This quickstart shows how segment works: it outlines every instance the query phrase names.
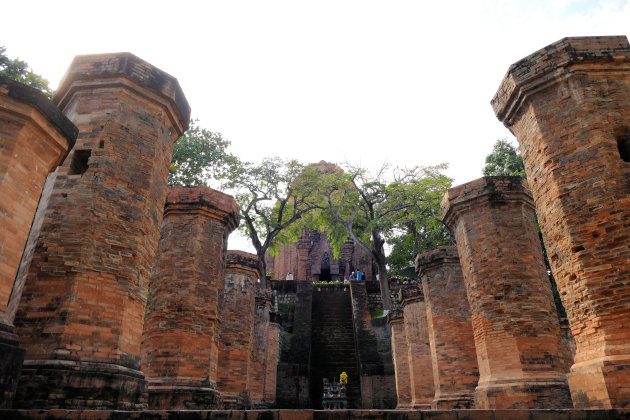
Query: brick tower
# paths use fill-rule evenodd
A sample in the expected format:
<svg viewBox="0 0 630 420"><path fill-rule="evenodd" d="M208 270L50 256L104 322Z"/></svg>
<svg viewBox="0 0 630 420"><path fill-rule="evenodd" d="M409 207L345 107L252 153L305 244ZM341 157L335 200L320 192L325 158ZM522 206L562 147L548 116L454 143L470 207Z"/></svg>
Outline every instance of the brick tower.
<svg viewBox="0 0 630 420"><path fill-rule="evenodd" d="M249 409L249 385L248 381L251 359L254 328L255 304L255 286L260 275L258 268L258 259L256 255L238 251L227 251L225 269L225 283L221 301L220 313L221 319L221 329L219 347L219 358L217 378L218 388L222 396L225 408L232 408ZM236 401L240 398L246 397L243 401Z"/></svg>
<svg viewBox="0 0 630 420"><path fill-rule="evenodd" d="M239 218L236 203L232 197L206 187L170 187L166 201L160 243L151 279L150 296L142 340L143 368L146 375L149 407L156 409L212 409L222 406L216 382L217 374L219 326L217 317L220 291L224 288L224 248L228 235L238 226Z"/></svg>
<svg viewBox="0 0 630 420"><path fill-rule="evenodd" d="M550 262L577 345L577 351L568 381L576 408L627 407L630 403L630 258L628 250L630 231L630 48L626 36L565 38L511 65L492 102L496 115L518 138Z"/></svg>
<svg viewBox="0 0 630 420"><path fill-rule="evenodd" d="M0 198L0 301L0 408L10 408L23 358L24 350L18 347L18 337L14 334L13 321L24 283L15 283L22 256L47 175L59 165L74 144L78 130L45 95L37 90L0 75Z"/></svg>
<svg viewBox="0 0 630 420"><path fill-rule="evenodd" d="M456 409L473 408L475 389L479 380L476 351L473 334L470 309L456 246L446 246L417 256L415 262L418 275L422 280L427 312L427 320L435 388L435 397L432 403L432 409Z"/></svg>
<svg viewBox="0 0 630 420"><path fill-rule="evenodd" d="M79 129L79 135L71 153L54 174L52 190L41 225L31 231L31 238L37 238L32 254L25 256L26 269L18 275L17 282L26 281L15 322L17 332L27 351L14 405L18 407L61 407L128 408L140 406L145 377L140 370L140 344L149 276L158 241L166 189L167 175L174 142L187 129L190 109L176 79L129 53L76 56L60 85L54 102Z"/></svg>
<svg viewBox="0 0 630 420"><path fill-rule="evenodd" d="M387 314L387 320L391 328L392 334L391 340L392 346L392 356L394 364L396 385L397 401L396 409L409 409L411 406L411 387L409 373L409 358L407 342L405 330L403 311L399 309L395 309Z"/></svg>
<svg viewBox="0 0 630 420"><path fill-rule="evenodd" d="M566 379L564 353L561 346L559 323L536 229L533 201L525 181L518 177L485 177L456 187L447 192L441 204L443 221L454 231L470 304L480 377L475 397L476 408L508 409L565 408L572 406Z"/></svg>

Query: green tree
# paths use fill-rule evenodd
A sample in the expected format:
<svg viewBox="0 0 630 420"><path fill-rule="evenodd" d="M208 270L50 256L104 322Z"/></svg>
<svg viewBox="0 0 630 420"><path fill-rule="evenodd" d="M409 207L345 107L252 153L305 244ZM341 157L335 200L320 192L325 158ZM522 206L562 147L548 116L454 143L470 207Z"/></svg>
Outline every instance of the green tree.
<svg viewBox="0 0 630 420"><path fill-rule="evenodd" d="M207 185L211 179L217 179L221 178L228 164L236 158L227 152L227 148L231 143L227 140L223 139L220 133L212 132L198 126L198 120L192 120L189 129L179 138L174 147L168 178L169 185L181 185L186 186Z"/></svg>
<svg viewBox="0 0 630 420"><path fill-rule="evenodd" d="M483 176L520 176L524 178L526 177L523 161L517 148L510 143L507 139L498 139L493 147L492 153L486 156L484 168L482 170Z"/></svg>
<svg viewBox="0 0 630 420"><path fill-rule="evenodd" d="M42 91L46 95L51 98L54 92L49 86L49 81L41 76L33 73L26 62L18 59L11 59L6 56L6 47L0 45L0 75L4 76Z"/></svg>
<svg viewBox="0 0 630 420"><path fill-rule="evenodd" d="M237 159L233 160L225 176L227 180L226 187L234 190L236 199L243 222L238 229L249 237L258 257L258 267L261 274L261 283L266 284L266 268L265 255L269 250L272 254L277 250L280 243L287 243L297 238L298 234L292 225L306 214L317 207L316 197L319 186L319 173L317 167L305 166L295 160L284 160L276 158L266 158L260 163L242 162Z"/></svg>
<svg viewBox="0 0 630 420"><path fill-rule="evenodd" d="M439 203L446 190L450 187L452 180L442 173L448 166L444 164L435 166L407 168L393 168L384 163L374 174L359 166L346 165L345 171L333 172L322 178L320 192L323 197L328 211L318 213L318 224L326 228L333 247L339 248L348 236L370 256L378 266L379 280L384 310L392 310L392 303L389 291L388 272L385 246L387 237L393 235L392 231L401 230L410 224L437 223Z"/></svg>

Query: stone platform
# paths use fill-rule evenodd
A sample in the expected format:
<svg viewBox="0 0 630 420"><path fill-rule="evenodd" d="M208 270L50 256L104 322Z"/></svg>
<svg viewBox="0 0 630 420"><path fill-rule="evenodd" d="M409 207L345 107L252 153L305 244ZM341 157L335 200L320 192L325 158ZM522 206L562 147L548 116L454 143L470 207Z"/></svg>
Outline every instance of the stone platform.
<svg viewBox="0 0 630 420"><path fill-rule="evenodd" d="M7 420L43 419L50 420L137 420L159 420L163 419L174 420L178 419L193 420L218 419L241 420L330 420L351 419L374 420L512 420L548 420L552 419L571 420L587 420L630 419L630 409L609 409L593 410L571 409L549 410L393 410L258 410L237 411L205 410L196 411L192 410L170 411L165 410L127 411L101 410L60 410L0 410L0 419Z"/></svg>

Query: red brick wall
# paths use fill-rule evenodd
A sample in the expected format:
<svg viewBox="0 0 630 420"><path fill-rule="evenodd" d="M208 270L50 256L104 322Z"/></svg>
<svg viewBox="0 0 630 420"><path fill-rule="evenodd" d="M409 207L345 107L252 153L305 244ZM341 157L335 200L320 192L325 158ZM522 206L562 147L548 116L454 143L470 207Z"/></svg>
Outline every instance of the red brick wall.
<svg viewBox="0 0 630 420"><path fill-rule="evenodd" d="M564 370L566 353L562 349L559 324L536 229L533 201L526 182L518 177L485 177L449 190L442 201L442 215L445 223L454 231L471 310L480 376L476 397L476 408L559 408L572 406Z"/></svg>
<svg viewBox="0 0 630 420"><path fill-rule="evenodd" d="M174 142L187 126L189 108L175 79L130 53L75 57L54 100L78 129L80 133L72 152L57 170L55 183L40 231L30 233L39 236L30 265L24 272L26 281L16 320L16 328L27 350L25 365L16 396L16 406L81 407L130 407L141 403L143 376L140 370L140 343L149 276L159 236L169 163Z"/></svg>
<svg viewBox="0 0 630 420"><path fill-rule="evenodd" d="M281 326L281 319L280 314L270 313L270 319L267 349L266 369L265 373L264 392L264 404L270 407L274 406L276 398L277 372L279 357L279 337Z"/></svg>
<svg viewBox="0 0 630 420"><path fill-rule="evenodd" d="M441 247L430 252L418 255L415 261L417 271L422 280L427 312L427 320L433 367L433 375L435 387L435 397L432 403L433 409L455 409L472 408L474 400L474 392L479 380L479 373L469 305L463 276L456 247Z"/></svg>
<svg viewBox="0 0 630 420"><path fill-rule="evenodd" d="M395 371L397 401L396 409L407 409L411 407L411 390L409 366L409 356L404 322L403 311L399 309L391 311L387 316L392 332L391 342L392 344L392 354Z"/></svg>
<svg viewBox="0 0 630 420"><path fill-rule="evenodd" d="M248 373L250 369L254 328L255 304L255 286L260 275L257 267L258 259L256 255L238 251L228 251L226 255L225 284L221 301L220 315L221 319L221 329L219 347L219 357L217 381L218 388L223 398L225 407L236 407L237 399L241 393L249 394Z"/></svg>
<svg viewBox="0 0 630 420"><path fill-rule="evenodd" d="M577 345L577 352L569 380L575 406L580 408L623 407L630 405L630 263L628 249L630 230L630 157L622 159L619 144L630 154L630 48L626 36L565 38L523 59L511 66L492 102L497 117L517 136L537 209L541 228L550 262Z"/></svg>
<svg viewBox="0 0 630 420"><path fill-rule="evenodd" d="M412 408L421 409L429 409L434 398L435 390L433 380L433 372L427 324L425 300L421 289L416 284L400 288L400 300L403 310L405 330L408 351L411 393L412 399L411 404Z"/></svg>
<svg viewBox="0 0 630 420"><path fill-rule="evenodd" d="M150 297L143 333L143 369L146 376L149 407L157 409L210 409L220 407L220 398L216 389L219 329L218 324L218 309L219 291L224 289L224 247L228 234L238 225L238 211L234 198L204 186L200 187L170 187L166 201L160 241L150 285Z"/></svg>
<svg viewBox="0 0 630 420"><path fill-rule="evenodd" d="M252 404L259 406L263 405L265 376L266 372L267 355L269 340L269 323L270 317L269 313L272 303L272 293L271 289L263 289L259 287L260 283L257 283L255 303L254 336L251 357L252 362L250 366L249 378L248 382Z"/></svg>

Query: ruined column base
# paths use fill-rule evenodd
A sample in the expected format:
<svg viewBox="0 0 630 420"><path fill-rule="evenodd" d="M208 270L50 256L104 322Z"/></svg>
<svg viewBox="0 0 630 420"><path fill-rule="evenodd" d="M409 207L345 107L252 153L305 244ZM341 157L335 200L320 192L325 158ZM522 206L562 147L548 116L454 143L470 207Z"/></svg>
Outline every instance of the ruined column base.
<svg viewBox="0 0 630 420"><path fill-rule="evenodd" d="M485 384L480 384L476 389L474 399L474 405L476 409L554 409L571 408L573 407L568 385L566 381L560 379L555 381L515 381L506 380L499 383L494 381L491 385Z"/></svg>
<svg viewBox="0 0 630 420"><path fill-rule="evenodd" d="M0 322L0 409L7 409L11 408L22 366L24 359L25 350L19 347L18 336L13 333L13 327Z"/></svg>
<svg viewBox="0 0 630 420"><path fill-rule="evenodd" d="M431 404L431 408L435 410L467 409L473 408L474 404L474 395L468 394L444 394L436 397Z"/></svg>
<svg viewBox="0 0 630 420"><path fill-rule="evenodd" d="M577 363L571 367L568 380L575 408L586 408L590 409L601 408L630 408L630 358L627 354L619 356L609 356L586 362Z"/></svg>
<svg viewBox="0 0 630 420"><path fill-rule="evenodd" d="M244 391L238 394L232 393L221 393L222 403L223 409L228 410L248 410L252 409L252 402L250 398L249 391Z"/></svg>
<svg viewBox="0 0 630 420"><path fill-rule="evenodd" d="M223 409L223 397L221 396L214 383L208 383L200 384L195 381L190 381L185 384L179 383L175 384L171 383L167 384L150 383L147 388L148 394L148 405L150 409L165 410L183 409L194 410L204 410ZM239 398L235 397L234 402Z"/></svg>
<svg viewBox="0 0 630 420"><path fill-rule="evenodd" d="M137 410L146 408L143 396L145 385L144 376L141 371L118 365L96 362L84 362L64 360L25 360L13 405L14 408L56 408L79 409L112 409Z"/></svg>

